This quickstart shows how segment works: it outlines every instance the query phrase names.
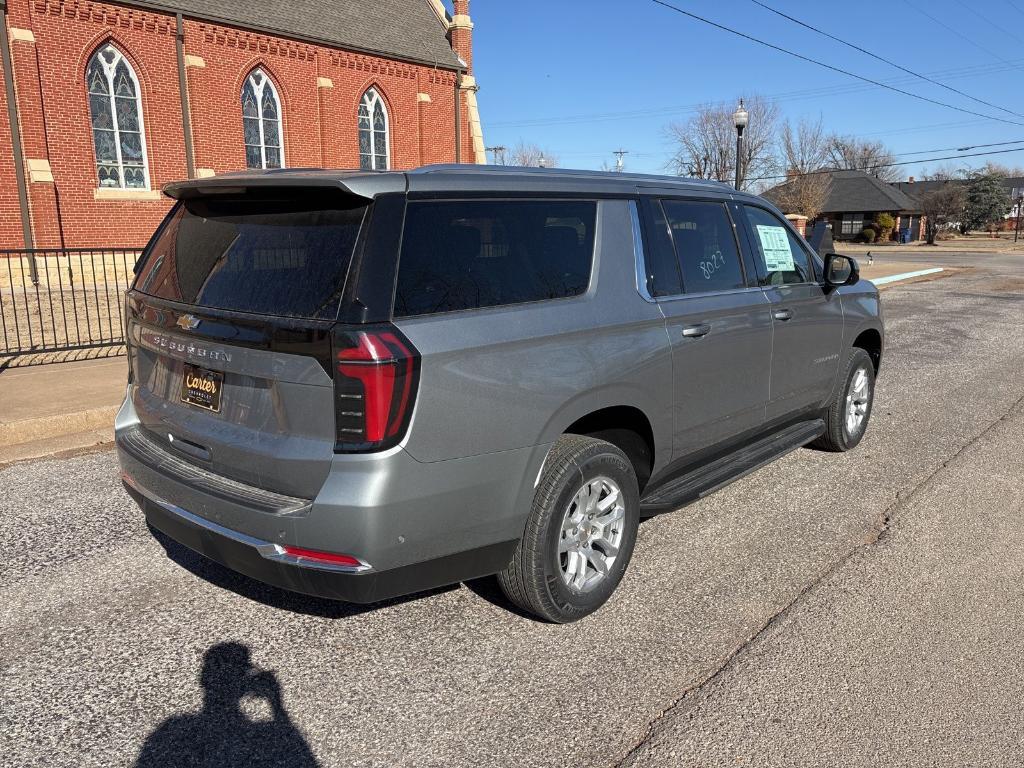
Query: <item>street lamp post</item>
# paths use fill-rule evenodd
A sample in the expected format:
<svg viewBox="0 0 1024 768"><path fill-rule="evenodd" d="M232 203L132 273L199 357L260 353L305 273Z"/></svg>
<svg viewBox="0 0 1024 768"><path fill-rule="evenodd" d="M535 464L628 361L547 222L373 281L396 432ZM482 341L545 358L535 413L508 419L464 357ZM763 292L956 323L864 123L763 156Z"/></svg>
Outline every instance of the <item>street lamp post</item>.
<svg viewBox="0 0 1024 768"><path fill-rule="evenodd" d="M733 119L737 134L735 165L735 187L738 191L741 185L742 173L742 139L744 130L748 123L749 115L745 107L741 98L739 104L736 110L733 114Z"/></svg>

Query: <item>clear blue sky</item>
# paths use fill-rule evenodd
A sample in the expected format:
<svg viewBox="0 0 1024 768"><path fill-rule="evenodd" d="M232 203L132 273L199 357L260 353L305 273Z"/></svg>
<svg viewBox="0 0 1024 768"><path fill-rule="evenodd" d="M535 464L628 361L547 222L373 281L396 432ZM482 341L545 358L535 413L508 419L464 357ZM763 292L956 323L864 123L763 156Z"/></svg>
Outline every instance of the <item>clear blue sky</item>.
<svg viewBox="0 0 1024 768"><path fill-rule="evenodd" d="M983 119L919 101L830 72L694 21L647 0L474 0L474 71L481 87L479 99L486 144L512 146L522 139L556 152L563 167L594 168L613 162L612 149L628 148L627 170L661 173L672 149L664 129L671 121L685 121L695 104L734 101L742 94L759 93L777 101L783 116L793 119L822 117L827 129L884 141L896 154L1024 138L1024 127ZM914 70L997 105L1024 114L1024 0L864 0L854 3L763 0L766 4ZM677 6L816 59L945 102L1024 123L1024 118L1011 116L919 80L774 15L747 0L672 0ZM990 158L1009 165L1024 164L1024 151ZM921 166L908 166L903 175L921 175ZM989 158L974 158L959 165L982 165ZM916 160L929 154L896 158Z"/></svg>

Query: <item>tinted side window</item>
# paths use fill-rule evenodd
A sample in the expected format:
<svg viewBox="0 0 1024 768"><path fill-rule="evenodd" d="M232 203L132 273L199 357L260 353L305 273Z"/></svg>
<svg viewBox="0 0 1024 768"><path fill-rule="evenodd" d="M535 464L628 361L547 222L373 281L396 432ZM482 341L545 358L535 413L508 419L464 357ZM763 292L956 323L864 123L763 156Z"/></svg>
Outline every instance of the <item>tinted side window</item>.
<svg viewBox="0 0 1024 768"><path fill-rule="evenodd" d="M399 265L394 315L402 317L513 304L574 296L583 293L589 285L593 252L596 203L591 201L413 201L408 204Z"/></svg>
<svg viewBox="0 0 1024 768"><path fill-rule="evenodd" d="M757 255L767 275L766 279L762 280L762 285L773 285L810 282L814 279L811 271L807 253L800 241L778 217L763 209L750 206L743 206L750 224Z"/></svg>
<svg viewBox="0 0 1024 768"><path fill-rule="evenodd" d="M648 199L643 201L643 208L645 213L644 250L644 264L646 273L648 292L652 298L677 295L682 293L680 273L668 225L659 201Z"/></svg>
<svg viewBox="0 0 1024 768"><path fill-rule="evenodd" d="M695 202L676 200L667 200L662 203L670 226L682 274L684 292L689 293L700 293L741 288L746 286L731 221L723 204L708 202Z"/></svg>

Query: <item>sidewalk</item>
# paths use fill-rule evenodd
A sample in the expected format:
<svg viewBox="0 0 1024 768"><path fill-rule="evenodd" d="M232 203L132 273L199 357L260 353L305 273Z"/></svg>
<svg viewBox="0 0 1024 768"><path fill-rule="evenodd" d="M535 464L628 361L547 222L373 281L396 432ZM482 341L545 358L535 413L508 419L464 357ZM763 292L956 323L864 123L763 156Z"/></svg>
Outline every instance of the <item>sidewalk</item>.
<svg viewBox="0 0 1024 768"><path fill-rule="evenodd" d="M127 376L127 359L122 357L16 368L0 371L0 464L93 446L113 441L113 420L124 397Z"/></svg>
<svg viewBox="0 0 1024 768"><path fill-rule="evenodd" d="M968 236L936 241L933 246L921 240L906 244L893 244L836 242L835 247L840 252L858 256L871 251L878 257L891 253L905 254L910 253L919 253L922 259L928 259L929 254L966 252L973 253L1024 254L1024 236L1015 244L1011 237L990 238L986 236Z"/></svg>

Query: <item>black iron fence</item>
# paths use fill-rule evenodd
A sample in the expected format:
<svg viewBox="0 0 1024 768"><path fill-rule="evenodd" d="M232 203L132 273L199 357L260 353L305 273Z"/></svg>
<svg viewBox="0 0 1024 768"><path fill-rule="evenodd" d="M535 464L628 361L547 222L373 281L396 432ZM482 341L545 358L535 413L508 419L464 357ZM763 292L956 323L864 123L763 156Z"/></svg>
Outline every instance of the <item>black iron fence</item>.
<svg viewBox="0 0 1024 768"><path fill-rule="evenodd" d="M0 250L0 357L123 345L123 296L133 277L132 270L140 249L92 248L75 249Z"/></svg>

